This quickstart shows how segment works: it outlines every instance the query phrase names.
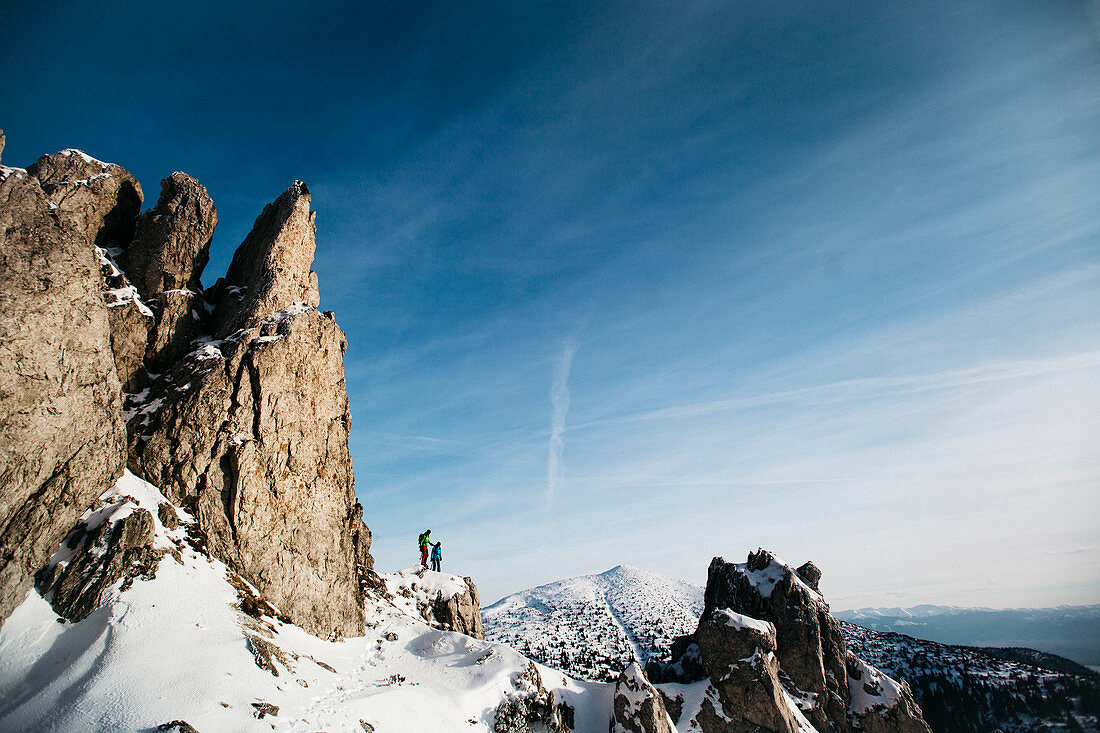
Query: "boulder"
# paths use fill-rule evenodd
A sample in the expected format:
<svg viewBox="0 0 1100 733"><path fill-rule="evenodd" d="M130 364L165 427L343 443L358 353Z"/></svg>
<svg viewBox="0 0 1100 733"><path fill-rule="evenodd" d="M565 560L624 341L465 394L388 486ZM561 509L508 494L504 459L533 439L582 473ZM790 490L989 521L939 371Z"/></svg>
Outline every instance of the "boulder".
<svg viewBox="0 0 1100 733"><path fill-rule="evenodd" d="M476 586L470 577L463 578L468 590L445 599L440 594L432 604L432 614L435 621L444 629L454 631L465 634L474 638L484 640L484 632L480 613L479 596Z"/></svg>
<svg viewBox="0 0 1100 733"><path fill-rule="evenodd" d="M273 313L301 304L315 308L320 304L316 273L311 270L315 249L315 214L310 209L310 196L306 186L301 180L296 182L274 201L266 207L256 220L250 233L236 251L224 279L218 281L213 289L215 336L223 339L239 330L255 328Z"/></svg>
<svg viewBox="0 0 1100 733"><path fill-rule="evenodd" d="M772 624L747 617L724 608L716 608L702 618L695 634L703 666L717 694L721 714L712 705L709 712L696 717L703 733L725 733L729 731L756 730L797 733L799 725L786 700L779 678L780 665L776 653L776 631Z"/></svg>
<svg viewBox="0 0 1100 733"><path fill-rule="evenodd" d="M100 220L101 230L113 232L117 223L111 212L77 213L52 208L37 178L19 169L3 168L0 174L0 358L5 367L0 372L0 622L7 617L32 585L35 572L43 566L81 514L121 476L126 457L121 388L112 356L107 307L103 301L99 263L83 232L71 225L85 215ZM141 202L136 190L119 186L119 198ZM75 202L83 195L76 192L65 200Z"/></svg>
<svg viewBox="0 0 1100 733"><path fill-rule="evenodd" d="M662 697L646 678L641 668L636 663L632 663L619 675L615 685L610 733L673 733L674 728L671 722Z"/></svg>

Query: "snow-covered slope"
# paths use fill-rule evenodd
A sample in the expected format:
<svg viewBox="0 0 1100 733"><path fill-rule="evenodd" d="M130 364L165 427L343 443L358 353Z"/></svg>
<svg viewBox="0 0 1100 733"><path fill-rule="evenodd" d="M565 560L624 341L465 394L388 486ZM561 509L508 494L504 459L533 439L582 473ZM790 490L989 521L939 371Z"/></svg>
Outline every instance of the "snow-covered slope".
<svg viewBox="0 0 1100 733"><path fill-rule="evenodd" d="M613 680L632 660L643 664L652 655L667 656L673 637L694 632L703 604L703 588L631 566L620 565L601 574L576 577L541 586L508 596L482 611L486 638L510 645L538 661L590 680Z"/></svg>
<svg viewBox="0 0 1100 733"><path fill-rule="evenodd" d="M908 682L928 722L935 731L982 732L997 729L1010 733L1022 733L1034 731L1079 730L1096 731L1100 726L1100 676L1055 671L1015 660L996 658L988 651L972 647L947 645L890 632L879 632L843 622L843 628L849 649L893 677Z"/></svg>
<svg viewBox="0 0 1100 733"><path fill-rule="evenodd" d="M179 559L165 555L153 580L139 580L123 593L117 584L108 591L100 608L75 624L60 619L38 592L32 591L0 630L0 731L146 731L182 719L203 733L270 730L303 732L492 731L495 710L502 700L519 694L516 681L529 661L507 646L429 627L419 618L413 598L458 586L454 575L404 572L382 578L395 593L394 601L382 596L367 601L368 635L341 641L323 641L269 615L257 617L243 613L241 599L255 590L185 540L189 518L181 511L184 526L171 532L157 521L158 542L179 549ZM575 710L576 730L607 730L612 686L571 680L558 671L538 667L545 685ZM113 507L126 495L154 508L164 499L155 488L128 473L104 500Z"/></svg>

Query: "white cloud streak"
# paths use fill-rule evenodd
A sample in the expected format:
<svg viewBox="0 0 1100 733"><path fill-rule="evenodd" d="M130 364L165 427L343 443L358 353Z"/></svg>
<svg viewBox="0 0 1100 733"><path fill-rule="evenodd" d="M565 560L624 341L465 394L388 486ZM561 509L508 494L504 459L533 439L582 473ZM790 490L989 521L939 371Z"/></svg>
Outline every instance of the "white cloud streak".
<svg viewBox="0 0 1100 733"><path fill-rule="evenodd" d="M552 408L551 426L548 451L547 487L546 492L547 510L552 507L555 494L560 487L562 477L565 422L569 407L570 397L568 382L574 355L578 347L577 340L570 338L564 342L562 352L555 367L550 395Z"/></svg>

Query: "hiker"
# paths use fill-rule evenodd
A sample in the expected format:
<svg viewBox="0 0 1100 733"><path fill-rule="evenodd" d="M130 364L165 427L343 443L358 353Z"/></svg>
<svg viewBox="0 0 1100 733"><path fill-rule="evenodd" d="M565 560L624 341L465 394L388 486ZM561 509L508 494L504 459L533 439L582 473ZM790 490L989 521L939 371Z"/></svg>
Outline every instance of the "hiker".
<svg viewBox="0 0 1100 733"><path fill-rule="evenodd" d="M418 541L421 552L421 565L426 568L428 564L428 560L429 546L431 545L430 536L431 529L429 529L419 535Z"/></svg>
<svg viewBox="0 0 1100 733"><path fill-rule="evenodd" d="M440 565L442 559L441 542L436 542L431 552L432 570L437 572L441 571Z"/></svg>

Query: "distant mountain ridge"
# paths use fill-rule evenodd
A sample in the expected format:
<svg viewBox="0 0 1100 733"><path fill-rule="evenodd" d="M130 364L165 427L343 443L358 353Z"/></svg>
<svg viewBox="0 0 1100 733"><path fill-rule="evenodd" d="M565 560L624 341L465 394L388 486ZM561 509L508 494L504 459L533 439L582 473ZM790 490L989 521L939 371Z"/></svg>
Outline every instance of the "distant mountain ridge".
<svg viewBox="0 0 1100 733"><path fill-rule="evenodd" d="M838 619L878 631L902 633L947 644L989 647L1027 647L1062 656L1084 665L1100 665L1100 605L1009 609L969 608L923 604L908 608L865 608L834 613Z"/></svg>

